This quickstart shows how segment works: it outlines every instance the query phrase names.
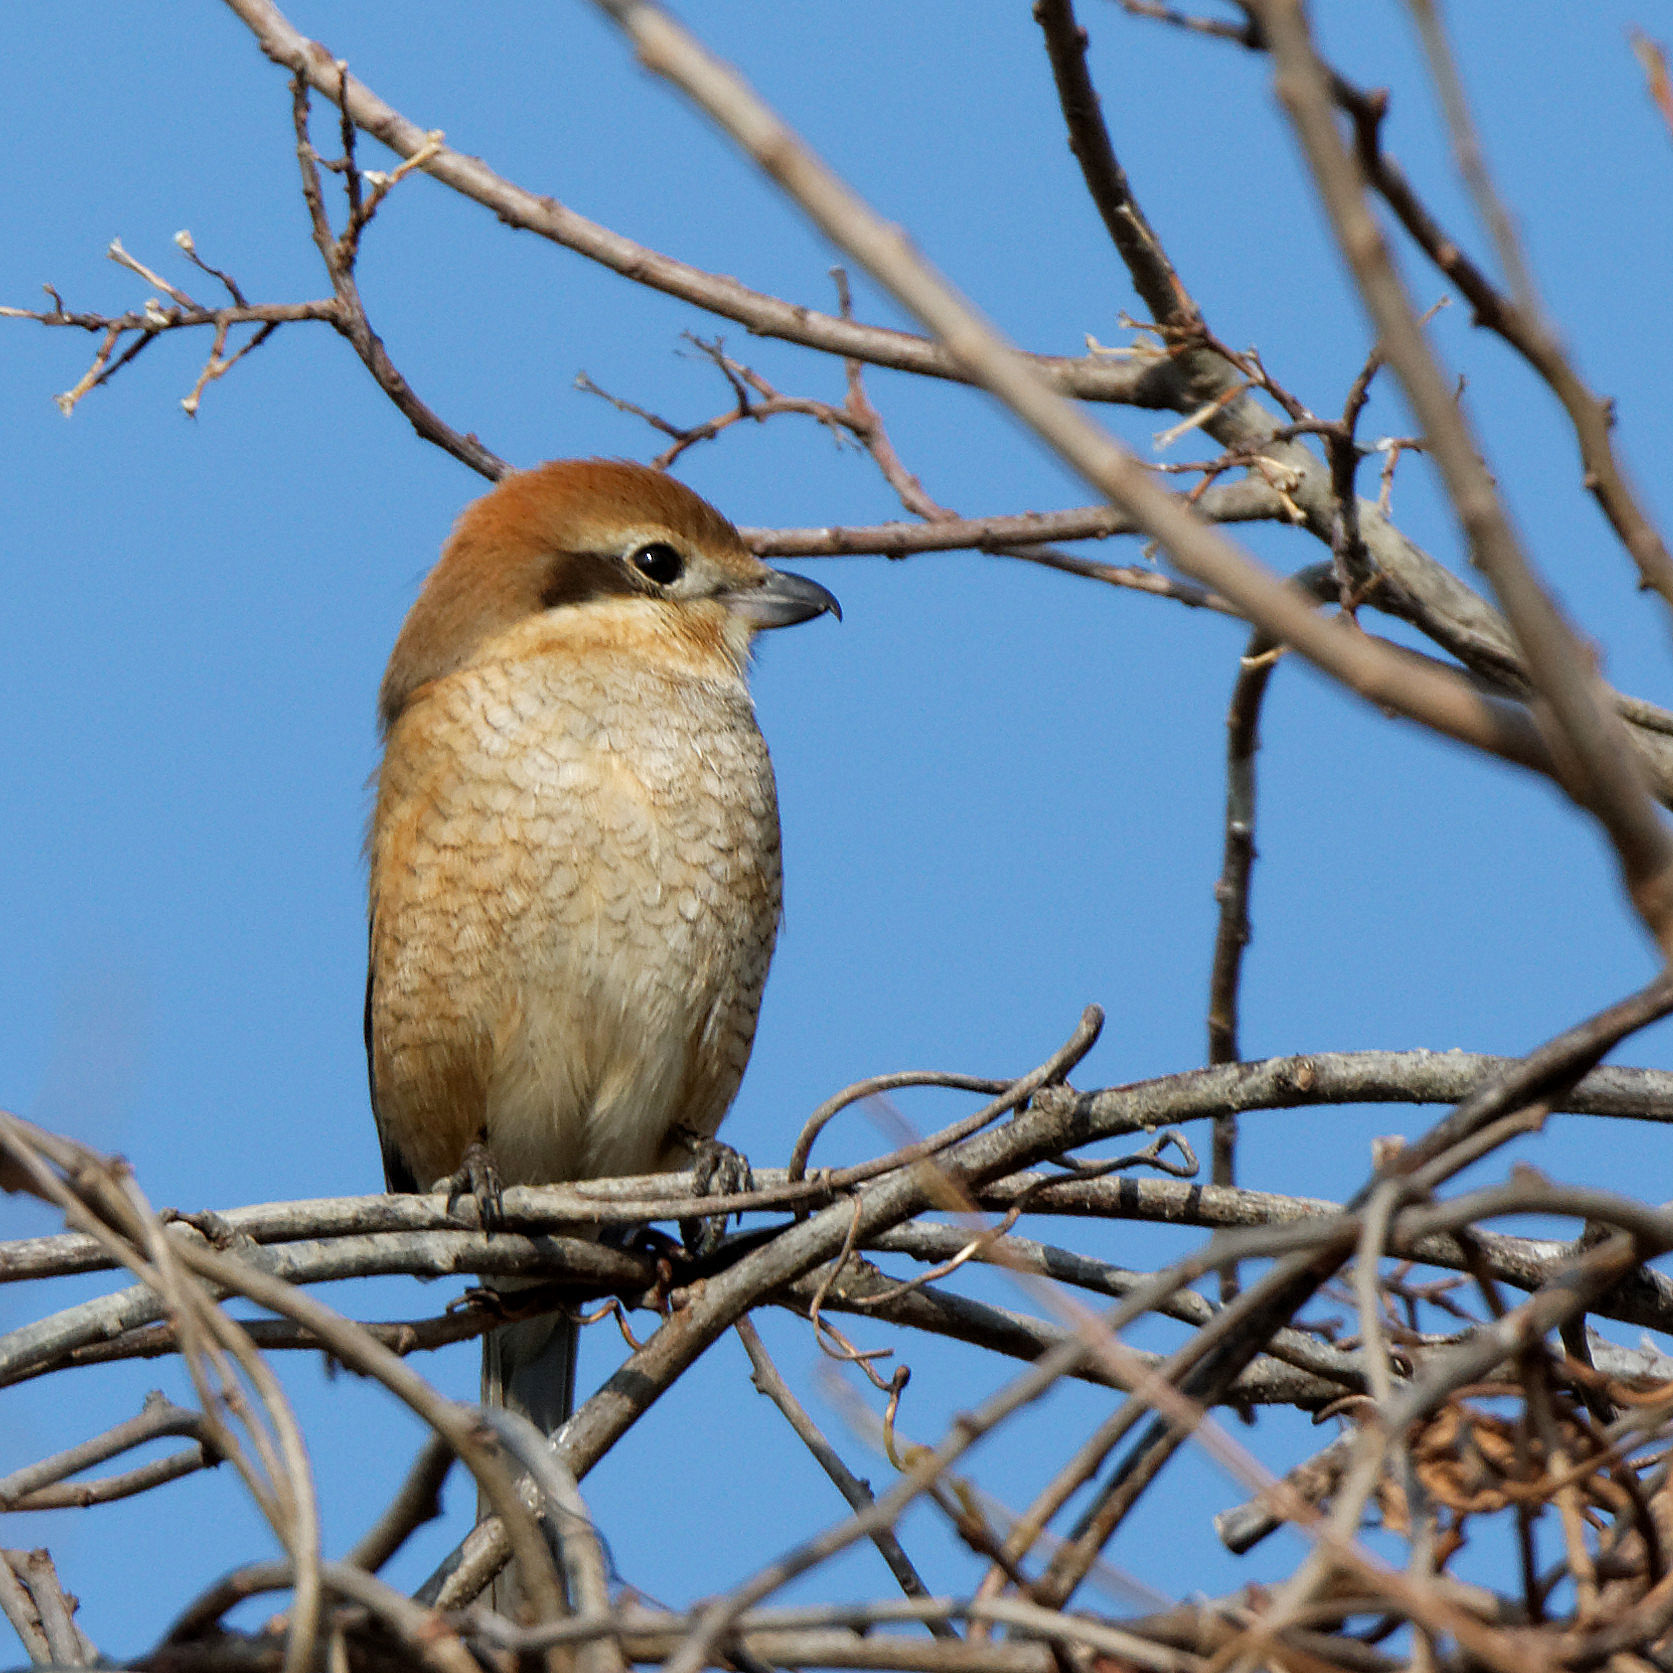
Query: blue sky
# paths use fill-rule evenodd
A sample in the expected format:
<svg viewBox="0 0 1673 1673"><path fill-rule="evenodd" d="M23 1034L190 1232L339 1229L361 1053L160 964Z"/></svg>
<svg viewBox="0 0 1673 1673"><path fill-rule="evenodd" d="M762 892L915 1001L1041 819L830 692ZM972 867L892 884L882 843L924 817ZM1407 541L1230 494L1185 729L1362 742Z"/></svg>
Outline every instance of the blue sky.
<svg viewBox="0 0 1673 1673"><path fill-rule="evenodd" d="M129 1156L154 1202L187 1208L375 1190L380 1177L360 1054L365 820L377 681L403 612L477 478L416 438L326 327L289 326L181 415L208 341L163 340L64 421L50 401L83 372L91 340L0 321L0 753L6 761L0 919L0 1104ZM846 615L765 644L753 682L779 776L787 857L786 917L751 1070L725 1134L761 1164L779 1164L808 1109L860 1074L918 1065L1006 1075L1044 1058L1094 999L1110 1022L1079 1083L1104 1085L1200 1063L1220 824L1223 711L1244 634L1238 624L997 559L961 554L800 563L841 596ZM1593 830L1547 786L1383 718L1287 663L1268 704L1245 1054L1384 1045L1519 1051L1646 979L1654 963ZM1072 354L1137 307L1078 184L1027 5L778 6L714 0L691 19L842 172L1027 347ZM178 228L261 301L326 294L298 193L285 80L212 0L171 9L166 44L124 12L17 2L10 8L12 165L1 182L0 303L34 307L48 281L75 307L121 311L149 293L102 254L112 237L175 282L208 293L170 243ZM298 1L289 13L405 114L509 176L653 247L817 307L831 307L830 250L576 0L477 7ZM574 453L650 457L659 442L642 424L573 389L575 374L688 423L729 403L681 333L715 334L785 391L841 399L841 368L629 285L416 177L400 187L368 236L360 277L374 323L424 399L519 465ZM1618 397L1621 447L1666 524L1673 154L1625 41L1649 7L1458 8L1459 50L1488 146L1552 312L1593 385ZM1369 345L1253 56L1084 5L1105 112L1135 187L1212 324L1322 412L1335 412ZM743 1353L727 1340L588 1483L623 1575L672 1603L721 1587L841 1506L746 1384ZM1563 418L1527 372L1453 306L1435 323L1530 547L1625 690L1669 702L1667 626L1583 494ZM8 1545L50 1544L101 1648L138 1651L194 1589L269 1545L227 1471L127 1505L5 1529ZM969 514L1084 504L1089 495L977 395L873 371L867 383L906 462L939 501ZM742 524L863 523L899 514L875 469L804 419L778 419L688 454L680 474ZM417 1443L384 1396L298 1361L283 1368L318 1455L331 1551L357 1537ZM1317 8L1328 47L1358 79L1394 87L1389 141L1450 225L1483 249L1454 181L1400 6L1340 0ZM1197 1515L1241 1494L1190 1458L1110 1559L1170 1594L1270 1575L1288 1552L1224 1559ZM1270 1114L1245 1120L1244 1182L1328 1196L1362 1177L1371 1135L1420 1126L1420 1111ZM46 1380L6 1393L0 1471L115 1421L180 1373L160 1363ZM1642 1192L1669 1160L1661 1135L1563 1117L1521 1153L1553 1173ZM905 1425L923 1439L995 1369L915 1340ZM1416 462L1394 488L1401 526L1454 566L1459 542ZM1015 1502L1052 1466L996 1443L979 1456L979 1479ZM387 1316L437 1310L454 1288L390 1284L333 1299ZM766 1321L793 1380L819 1402L819 1359L804 1325ZM724 1519L713 1512L717 1473L739 1458L776 1487ZM1080 1236L1128 1265L1155 1262L1178 1241L1123 1227ZM469 1495L456 1489L449 1516L395 1572L414 1582L463 1529ZM924 1518L912 1544L939 1585L968 1571ZM1282 568L1319 556L1301 537L1263 527L1247 543ZM1048 1413L1064 1447L1102 1398L1067 1390ZM1267 1418L1252 1442L1280 1461L1317 1437ZM1108 409L1106 422L1142 451L1166 417ZM0 1324L82 1292L0 1292ZM829 1136L829 1161L882 1142L856 1115ZM431 1362L443 1387L472 1390L474 1349ZM2 1199L0 1236L48 1229L46 1215ZM1365 421L1372 435L1410 428L1387 388ZM822 1414L874 1479L888 1474L825 1402ZM1667 1064L1666 1030L1633 1042L1624 1060ZM582 1374L596 1383L618 1350L596 1330ZM887 1578L861 1556L843 1584L874 1592ZM856 275L861 317L896 317ZM952 1106L907 1103L926 1126ZM1446 287L1413 265L1425 302Z"/></svg>

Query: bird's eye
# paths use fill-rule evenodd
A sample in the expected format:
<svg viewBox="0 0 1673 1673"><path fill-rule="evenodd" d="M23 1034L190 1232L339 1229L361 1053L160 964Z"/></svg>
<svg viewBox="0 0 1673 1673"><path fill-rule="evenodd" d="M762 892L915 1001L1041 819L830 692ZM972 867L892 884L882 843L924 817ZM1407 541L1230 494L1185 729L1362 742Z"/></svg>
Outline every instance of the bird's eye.
<svg viewBox="0 0 1673 1673"><path fill-rule="evenodd" d="M635 550L628 561L649 580L659 586L667 586L678 580L684 569L684 561L680 553L671 545L665 542L651 542Z"/></svg>

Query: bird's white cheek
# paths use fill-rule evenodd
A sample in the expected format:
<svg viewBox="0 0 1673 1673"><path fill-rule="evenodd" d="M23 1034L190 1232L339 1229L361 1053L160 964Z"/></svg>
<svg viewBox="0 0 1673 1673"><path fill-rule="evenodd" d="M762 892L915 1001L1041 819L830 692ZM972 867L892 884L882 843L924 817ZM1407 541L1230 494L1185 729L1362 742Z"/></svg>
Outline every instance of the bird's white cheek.
<svg viewBox="0 0 1673 1673"><path fill-rule="evenodd" d="M728 654L741 670L748 664L756 631L753 625L732 611L725 611L723 621L722 631Z"/></svg>

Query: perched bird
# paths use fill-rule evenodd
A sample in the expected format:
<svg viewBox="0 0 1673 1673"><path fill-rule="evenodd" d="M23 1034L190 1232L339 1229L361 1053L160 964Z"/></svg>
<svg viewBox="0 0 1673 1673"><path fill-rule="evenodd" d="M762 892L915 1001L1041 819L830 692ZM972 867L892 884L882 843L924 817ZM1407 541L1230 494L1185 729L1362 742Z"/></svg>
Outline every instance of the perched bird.
<svg viewBox="0 0 1673 1673"><path fill-rule="evenodd" d="M826 588L761 564L719 512L670 476L627 462L581 459L512 474L464 511L401 630L379 693L384 752L370 834L370 947L365 1026L373 1106L390 1190L427 1190L483 1151L503 1184L569 1181L678 1167L721 1123L746 1067L781 908L780 841L773 773L744 679L754 633L841 611ZM484 1399L501 1400L554 1432L573 1404L574 1323L548 1317L499 1327L484 1342Z"/></svg>

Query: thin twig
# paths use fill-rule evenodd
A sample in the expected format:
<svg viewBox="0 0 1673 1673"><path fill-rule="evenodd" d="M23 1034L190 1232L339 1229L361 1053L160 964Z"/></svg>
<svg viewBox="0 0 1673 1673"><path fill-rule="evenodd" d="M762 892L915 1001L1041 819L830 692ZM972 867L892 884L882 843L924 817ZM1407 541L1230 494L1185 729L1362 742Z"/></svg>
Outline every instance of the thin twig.
<svg viewBox="0 0 1673 1673"><path fill-rule="evenodd" d="M441 1515L440 1492L456 1456L442 1436L432 1436L421 1450L395 1499L344 1559L348 1564L376 1574L390 1559L417 1528Z"/></svg>
<svg viewBox="0 0 1673 1673"><path fill-rule="evenodd" d="M1595 815L1614 846L1631 899L1665 953L1673 954L1673 841L1634 765L1622 726L1604 698L1589 653L1533 571L1516 537L1467 421L1429 347L1379 227L1368 210L1357 169L1335 126L1329 74L1316 56L1299 0L1251 0L1276 64L1276 91L1298 133L1338 239L1377 327L1382 350L1411 401L1476 562L1488 576L1528 661L1529 673L1556 722L1557 777L1574 799Z"/></svg>
<svg viewBox="0 0 1673 1673"><path fill-rule="evenodd" d="M357 126L406 160L428 151L421 169L427 176L491 210L505 224L535 233L634 280L744 325L753 334L777 338L877 365L957 381L967 381L958 359L933 342L907 332L860 324L750 289L730 276L706 272L650 249L575 213L547 194L532 192L498 175L480 159L441 143L432 145L433 133L408 120L342 67L324 46L305 37L270 0L225 0L271 60L305 79L312 90L344 108ZM1083 358L1040 356L1036 361L1053 386L1084 400L1127 400L1142 388L1152 369L1090 355Z"/></svg>
<svg viewBox="0 0 1673 1673"><path fill-rule="evenodd" d="M81 1444L24 1467L0 1479L0 1511L20 1508L20 1501L46 1487L150 1441L166 1437L199 1437L202 1429L201 1414L168 1401L159 1391L148 1394L140 1414Z"/></svg>
<svg viewBox="0 0 1673 1673"><path fill-rule="evenodd" d="M1173 329L1200 322L1197 309L1136 200L1129 180L1116 155L1086 63L1087 35L1075 18L1072 0L1035 0L1034 17L1042 30L1071 144L1088 192L1141 297L1165 336Z"/></svg>
<svg viewBox="0 0 1673 1673"><path fill-rule="evenodd" d="M754 1386L777 1406L792 1429L852 1508L860 1511L876 1502L869 1484L851 1472L796 1399L766 1351L750 1317L740 1318L734 1327L750 1360ZM929 1592L894 1532L887 1527L875 1529L870 1538L907 1598L928 1598ZM957 1639L957 1634L944 1620L929 1618L925 1623L932 1635Z"/></svg>
<svg viewBox="0 0 1673 1673"><path fill-rule="evenodd" d="M1554 772L1558 767L1527 716L1505 709L1437 667L1417 665L1345 626L1320 619L1273 576L1155 486L1145 468L1075 406L1065 401L879 217L845 187L741 81L646 0L598 0L601 8L626 30L646 67L674 81L730 132L826 232L956 350L960 363L1116 505L1135 517L1188 575L1226 596L1255 621L1367 697L1450 735L1528 766Z"/></svg>
<svg viewBox="0 0 1673 1673"><path fill-rule="evenodd" d="M1227 715L1226 800L1222 870L1214 891L1219 910L1211 971L1208 1013L1209 1064L1236 1062L1239 1057L1239 986L1244 950L1250 939L1249 892L1255 856L1256 779L1254 761L1259 745L1259 714L1279 648L1258 629L1244 652ZM1217 1186L1235 1186L1236 1113L1215 1117L1211 1180ZM1221 1272L1221 1300L1230 1300L1237 1290L1236 1270L1228 1267Z"/></svg>

